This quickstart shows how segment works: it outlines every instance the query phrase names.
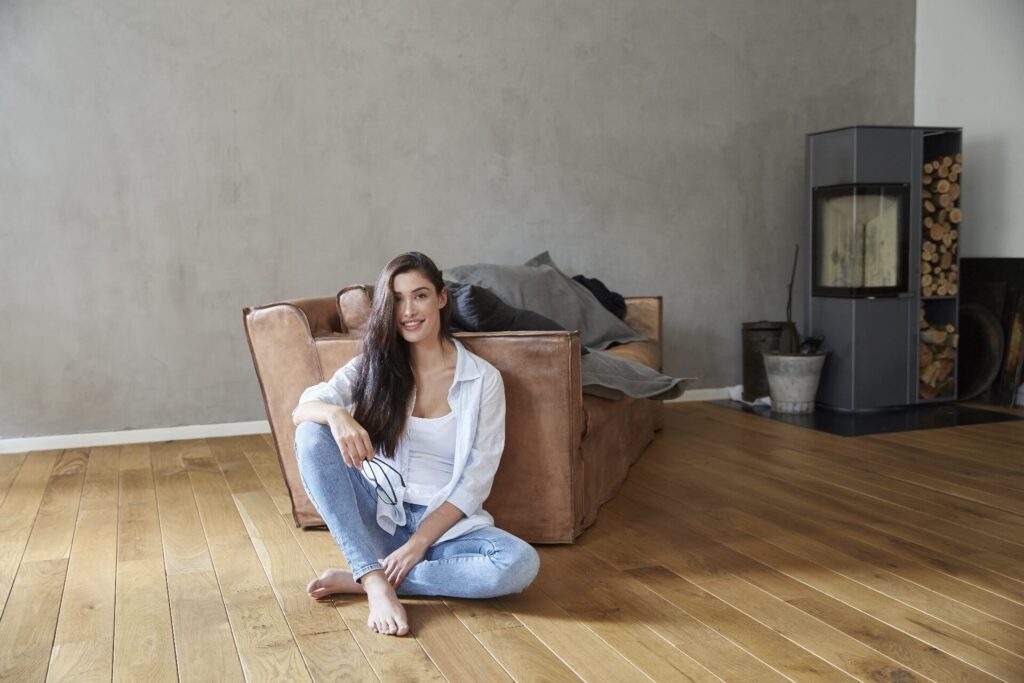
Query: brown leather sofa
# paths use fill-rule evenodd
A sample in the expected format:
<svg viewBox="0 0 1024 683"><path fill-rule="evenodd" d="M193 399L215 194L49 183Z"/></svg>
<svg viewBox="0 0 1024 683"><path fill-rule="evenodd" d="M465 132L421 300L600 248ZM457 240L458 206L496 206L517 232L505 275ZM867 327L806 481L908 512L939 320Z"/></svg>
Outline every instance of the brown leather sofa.
<svg viewBox="0 0 1024 683"><path fill-rule="evenodd" d="M617 494L630 468L660 428L661 402L642 399L609 400L581 393L581 340L576 332L511 332L503 333L460 333L456 335L467 347L500 369L506 389L506 446L492 491L484 506L494 517L496 525L532 543L571 543L596 519L599 506ZM293 300L243 310L245 328L297 525L303 527L324 525L305 493L298 471L294 449L294 428L290 415L303 389L327 379L357 353L358 340L369 313L369 288L361 285L343 289L338 296ZM612 347L609 351L661 370L662 297L628 297L625 321L650 340Z"/></svg>

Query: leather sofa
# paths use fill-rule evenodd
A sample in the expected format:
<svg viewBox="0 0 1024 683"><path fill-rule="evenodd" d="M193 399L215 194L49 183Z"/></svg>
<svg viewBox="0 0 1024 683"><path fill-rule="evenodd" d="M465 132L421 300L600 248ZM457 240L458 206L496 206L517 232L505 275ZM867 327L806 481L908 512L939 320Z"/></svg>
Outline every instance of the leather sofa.
<svg viewBox="0 0 1024 683"><path fill-rule="evenodd" d="M644 399L611 400L581 393L581 342L577 332L456 333L467 347L496 366L502 374L506 391L506 445L491 493L484 506L494 517L496 525L532 543L572 543L597 517L599 506L613 497L621 487L630 468L661 427L661 402ZM303 389L328 378L356 354L361 333L369 313L370 287L359 285L343 289L337 296L294 300L243 309L244 324L297 527L323 526L322 520L304 493L294 451L294 428L290 416ZM625 322L649 339L613 347L608 351L661 370L662 297L627 297Z"/></svg>

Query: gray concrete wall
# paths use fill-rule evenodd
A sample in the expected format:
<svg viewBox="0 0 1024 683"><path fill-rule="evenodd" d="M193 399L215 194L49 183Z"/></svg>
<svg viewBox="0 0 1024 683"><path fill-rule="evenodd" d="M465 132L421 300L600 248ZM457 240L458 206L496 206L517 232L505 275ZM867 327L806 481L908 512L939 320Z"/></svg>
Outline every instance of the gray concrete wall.
<svg viewBox="0 0 1024 683"><path fill-rule="evenodd" d="M0 4L0 312L6 328L0 347L0 436L9 437L253 420L265 416L241 324L240 308L285 298L332 293L345 284L370 281L390 256L408 249L424 250L444 266L480 261L517 263L547 248L567 271L598 276L622 293L664 295L667 371L703 377L703 387L740 382L740 322L783 315L791 247L803 234L803 134L856 123L909 124L913 121L915 7L913 1L782 0L387 1L329 3L222 0L154 0L149 2L8 0Z"/></svg>

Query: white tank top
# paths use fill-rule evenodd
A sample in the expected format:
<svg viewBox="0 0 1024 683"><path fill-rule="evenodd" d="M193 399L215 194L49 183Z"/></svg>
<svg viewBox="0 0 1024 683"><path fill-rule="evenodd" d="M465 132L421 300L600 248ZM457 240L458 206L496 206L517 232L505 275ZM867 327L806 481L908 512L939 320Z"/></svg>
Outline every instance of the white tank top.
<svg viewBox="0 0 1024 683"><path fill-rule="evenodd" d="M456 422L453 411L446 415L436 418L421 418L410 415L408 426L408 473L406 479L405 501L414 504L427 505L432 497L450 481L453 471L456 430Z"/></svg>

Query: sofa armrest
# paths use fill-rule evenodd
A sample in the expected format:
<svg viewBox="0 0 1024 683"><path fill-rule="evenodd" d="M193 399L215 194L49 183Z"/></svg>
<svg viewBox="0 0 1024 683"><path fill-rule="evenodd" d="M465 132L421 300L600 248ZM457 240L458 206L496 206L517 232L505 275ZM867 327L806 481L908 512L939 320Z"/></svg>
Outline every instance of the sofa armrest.
<svg viewBox="0 0 1024 683"><path fill-rule="evenodd" d="M656 342L660 345L662 338L663 304L661 296L649 296L647 297L625 297L626 309L624 320L628 325L641 334Z"/></svg>
<svg viewBox="0 0 1024 683"><path fill-rule="evenodd" d="M243 321L253 361L282 469L290 481L300 481L294 449L295 428L291 419L291 414L303 390L324 380L307 310L311 312L320 325L330 321L330 315L318 300L307 299L243 309ZM302 487L289 486L294 511L313 509ZM334 299L326 298L333 305Z"/></svg>
<svg viewBox="0 0 1024 683"><path fill-rule="evenodd" d="M298 309L305 317L312 337L315 338L347 333L348 329L341 318L338 307L337 299L333 297L317 297L288 300L278 305L291 305Z"/></svg>
<svg viewBox="0 0 1024 683"><path fill-rule="evenodd" d="M456 335L468 348L492 364L503 374L506 399L506 443L500 466L486 508L501 511L495 521L496 526L514 528L534 542L561 543L573 542L573 530L584 511L583 464L579 452L582 429L581 347L578 332L548 332L460 333Z"/></svg>

